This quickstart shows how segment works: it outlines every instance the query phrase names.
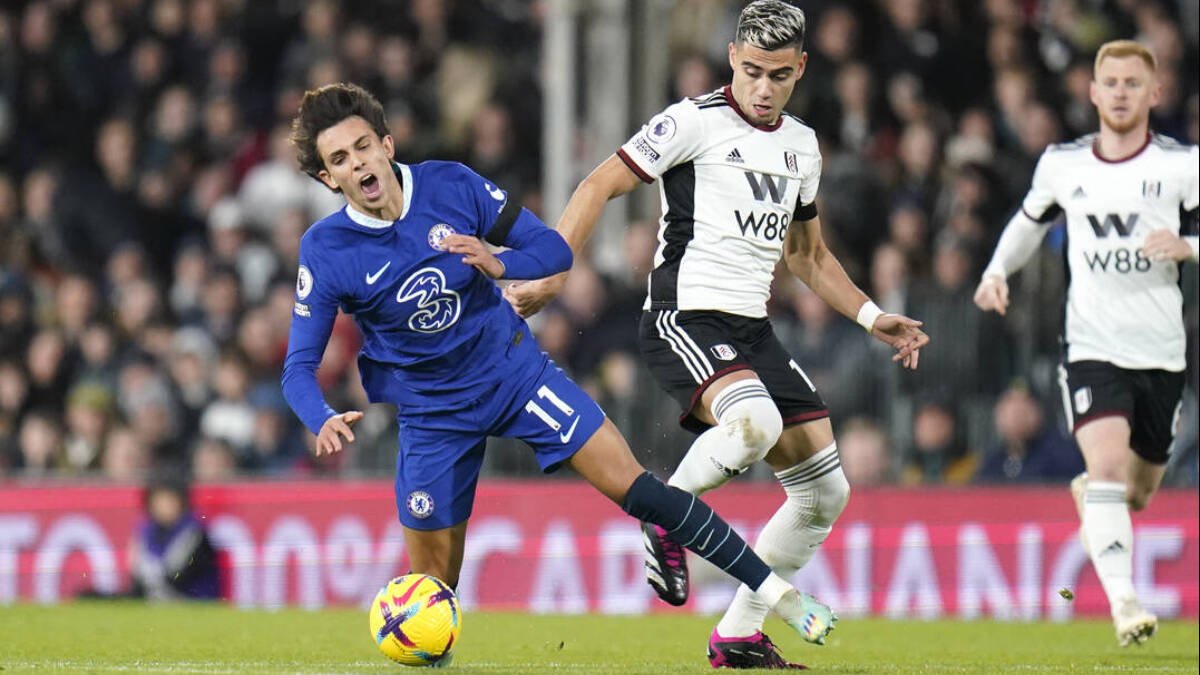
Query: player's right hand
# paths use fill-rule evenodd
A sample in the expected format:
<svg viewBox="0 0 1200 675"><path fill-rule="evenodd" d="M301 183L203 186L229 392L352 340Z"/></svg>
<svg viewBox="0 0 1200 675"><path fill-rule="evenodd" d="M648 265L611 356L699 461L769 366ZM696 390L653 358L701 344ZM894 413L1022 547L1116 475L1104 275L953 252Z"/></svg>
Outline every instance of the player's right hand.
<svg viewBox="0 0 1200 675"><path fill-rule="evenodd" d="M1000 276L989 274L982 279L974 295L974 302L982 311L994 311L1003 316L1006 312L1009 302L1009 289L1006 279Z"/></svg>
<svg viewBox="0 0 1200 675"><path fill-rule="evenodd" d="M514 283L507 286L502 293L520 317L527 318L537 313L562 292L567 276L566 272L553 276L532 281Z"/></svg>
<svg viewBox="0 0 1200 675"><path fill-rule="evenodd" d="M360 411L349 411L344 413L334 415L325 421L317 437L315 452L315 456L331 455L343 449L343 436L346 443L353 442L356 438L350 427L365 415Z"/></svg>

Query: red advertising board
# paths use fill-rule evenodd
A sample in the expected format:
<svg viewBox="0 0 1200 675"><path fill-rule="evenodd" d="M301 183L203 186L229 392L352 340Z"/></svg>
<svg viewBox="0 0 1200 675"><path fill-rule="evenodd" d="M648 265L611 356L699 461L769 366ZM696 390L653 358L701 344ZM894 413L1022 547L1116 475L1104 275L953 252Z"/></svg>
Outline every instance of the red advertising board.
<svg viewBox="0 0 1200 675"><path fill-rule="evenodd" d="M1076 614L1102 615L1108 612L1102 591L1079 544L1073 504L1064 488L992 489L858 490L823 548L796 578L797 585L821 597L845 616L945 617L1064 620ZM735 584L693 557L693 598L683 610L671 610L655 600L642 578L640 532L635 522L584 484L561 480L481 482L469 531L460 594L467 607L553 612L641 613L651 611L720 612L731 596ZM225 595L241 606L363 604L385 581L407 567L390 481L313 482L211 484L194 489L194 503L222 554ZM57 602L86 589L115 593L127 585L127 546L140 516L140 492L126 487L7 485L0 488L0 605L16 601ZM1162 491L1146 511L1135 515L1134 580L1145 604L1162 617L1198 617L1198 500L1196 491ZM783 498L777 485L731 484L705 497L751 541ZM1070 603L1058 595L1061 588L1071 589L1077 598Z"/></svg>

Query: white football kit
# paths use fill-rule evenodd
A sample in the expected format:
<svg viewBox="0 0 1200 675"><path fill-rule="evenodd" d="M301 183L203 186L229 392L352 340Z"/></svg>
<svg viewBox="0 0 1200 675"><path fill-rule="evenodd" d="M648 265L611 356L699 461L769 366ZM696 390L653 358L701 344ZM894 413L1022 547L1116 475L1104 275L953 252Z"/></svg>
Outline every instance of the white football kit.
<svg viewBox="0 0 1200 675"><path fill-rule="evenodd" d="M1049 147L1041 156L1021 211L1010 222L984 275L1007 275L1022 266L1058 215L1066 212L1067 294L1063 332L1065 364L1060 367L1064 412L1074 433L1104 418L1123 417L1129 424L1128 446L1144 462L1163 467L1169 460L1178 423L1184 382L1186 334L1182 319L1181 264L1173 260L1148 260L1141 251L1149 233L1161 230L1184 236L1194 259L1198 258L1197 215L1200 204L1200 149L1149 132L1142 147L1130 156L1110 161L1097 154L1098 133ZM1120 645L1144 641L1156 631L1157 619L1140 608L1132 581L1133 535L1129 504L1139 485L1085 474L1072 481L1081 520L1081 537L1109 601ZM1091 471L1094 456L1085 455Z"/></svg>
<svg viewBox="0 0 1200 675"><path fill-rule="evenodd" d="M814 131L786 112L772 126L750 123L726 86L707 96L679 101L655 117L617 151L619 158L646 183L658 179L663 211L653 269L639 329L639 343L645 362L657 381L678 400L684 411L680 424L698 433L709 426L691 414L706 387L724 374L745 368L756 371L787 425L828 417L828 411L808 376L775 336L766 315L774 269L781 257L788 226L793 220L806 221L816 217L815 199L822 167Z"/></svg>
<svg viewBox="0 0 1200 675"><path fill-rule="evenodd" d="M707 96L683 100L664 109L617 151L618 156L646 183L659 179L663 213L645 310L715 310L752 318L764 318L774 269L780 258L787 229L792 220L809 220L816 216L815 201L820 176L821 160L814 131L793 116L784 112L773 126L756 125L747 120L726 86Z"/></svg>
<svg viewBox="0 0 1200 675"><path fill-rule="evenodd" d="M1161 229L1188 236L1200 198L1198 146L1188 146L1156 134L1148 136L1145 146L1129 158L1113 161L1100 158L1094 151L1096 133L1071 142L1049 146L1040 158L1022 208L1025 216L1041 224L1039 239L1062 212L1066 215L1067 300L1063 335L1067 362L1104 361L1126 369L1158 369L1175 372L1185 370L1185 330L1182 320L1182 295L1179 283L1180 265L1174 261L1150 261L1140 251L1148 233ZM1009 275L1025 261L1007 249L1003 240L985 274Z"/></svg>

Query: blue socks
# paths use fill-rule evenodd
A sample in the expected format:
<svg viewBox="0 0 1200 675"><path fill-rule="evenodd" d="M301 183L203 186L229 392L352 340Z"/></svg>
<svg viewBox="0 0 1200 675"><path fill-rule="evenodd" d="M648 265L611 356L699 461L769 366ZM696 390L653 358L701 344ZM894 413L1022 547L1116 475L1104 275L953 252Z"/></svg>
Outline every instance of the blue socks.
<svg viewBox="0 0 1200 675"><path fill-rule="evenodd" d="M680 489L666 485L648 471L637 478L627 492L622 507L625 512L641 521L653 523L666 530L670 539L692 551L753 589L758 589L771 573L770 569L732 528L702 500Z"/></svg>

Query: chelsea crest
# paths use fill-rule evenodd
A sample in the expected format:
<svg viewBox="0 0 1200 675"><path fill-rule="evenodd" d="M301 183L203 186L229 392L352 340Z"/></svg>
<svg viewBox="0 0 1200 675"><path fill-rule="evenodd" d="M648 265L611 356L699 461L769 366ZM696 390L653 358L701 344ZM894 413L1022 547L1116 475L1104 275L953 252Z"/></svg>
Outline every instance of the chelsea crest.
<svg viewBox="0 0 1200 675"><path fill-rule="evenodd" d="M407 508L411 515L419 519L424 519L432 515L434 508L434 501L430 494L424 491L417 490L412 492L407 496L406 503Z"/></svg>
<svg viewBox="0 0 1200 675"><path fill-rule="evenodd" d="M443 240L447 237L456 233L454 229L449 225L444 223L439 223L431 227L427 235L427 241L430 247L436 250L445 250Z"/></svg>

